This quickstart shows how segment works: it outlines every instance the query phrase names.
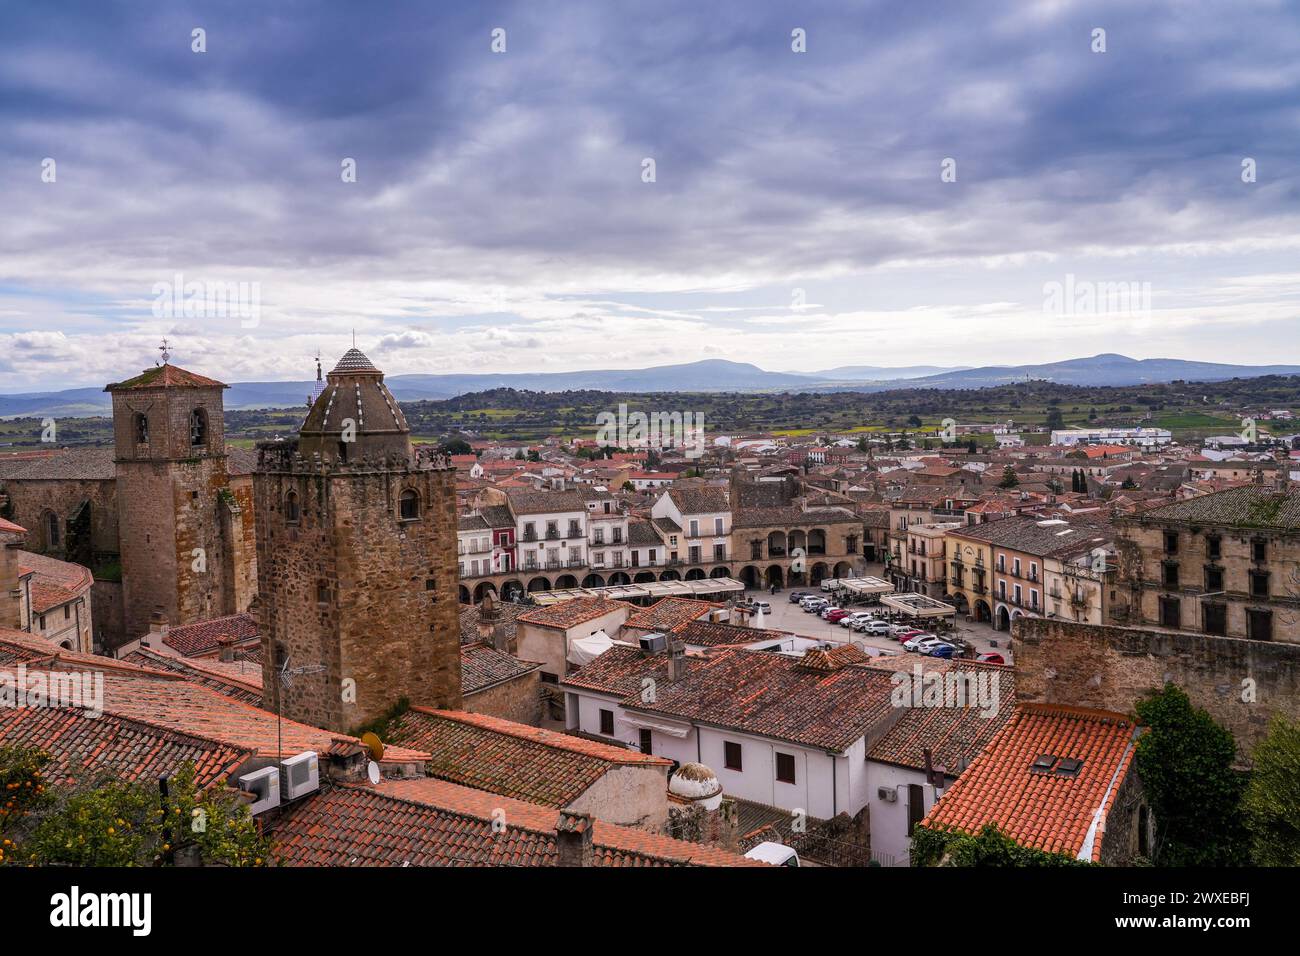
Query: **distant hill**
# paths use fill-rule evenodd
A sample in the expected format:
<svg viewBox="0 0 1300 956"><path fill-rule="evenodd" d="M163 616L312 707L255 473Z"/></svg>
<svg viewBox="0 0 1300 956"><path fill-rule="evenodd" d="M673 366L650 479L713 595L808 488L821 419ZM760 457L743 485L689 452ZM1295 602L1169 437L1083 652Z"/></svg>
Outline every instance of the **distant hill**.
<svg viewBox="0 0 1300 956"><path fill-rule="evenodd" d="M437 400L498 388L551 392L582 389L613 392L678 392L847 391L877 392L903 388L979 389L1035 379L1070 385L1124 386L1175 381L1220 381L1234 378L1300 374L1300 365L1248 366L1166 359L1135 360L1118 354L1107 354L1037 365L970 367L913 366L907 367L844 366L813 373L770 372L751 364L717 359L640 369L534 373L406 374L388 376L386 382L399 401ZM98 388L78 388L61 391L0 396L0 417L39 416L89 416L107 413L111 407L110 396ZM314 383L306 381L233 383L225 395L226 406L231 409L286 408L305 405Z"/></svg>
<svg viewBox="0 0 1300 956"><path fill-rule="evenodd" d="M1091 357L1034 365L980 367L911 379L907 384L911 387L975 389L1007 384L1028 379L1039 379L1067 385L1123 386L1184 381L1221 381L1239 377L1246 378L1277 374L1281 375L1300 374L1300 365L1245 366L1171 359L1153 359L1137 360L1121 355L1108 353Z"/></svg>

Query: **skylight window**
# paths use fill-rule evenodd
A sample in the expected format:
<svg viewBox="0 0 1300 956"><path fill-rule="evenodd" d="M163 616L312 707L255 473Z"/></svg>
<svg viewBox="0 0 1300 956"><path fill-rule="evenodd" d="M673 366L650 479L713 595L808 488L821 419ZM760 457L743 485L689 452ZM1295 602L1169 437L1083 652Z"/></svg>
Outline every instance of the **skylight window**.
<svg viewBox="0 0 1300 956"><path fill-rule="evenodd" d="M1073 778L1077 776L1082 766L1082 761L1075 758L1062 758L1056 768L1056 776L1067 777Z"/></svg>
<svg viewBox="0 0 1300 956"><path fill-rule="evenodd" d="M1036 758L1031 765L1031 771L1042 773L1050 773L1058 758L1056 756L1048 754L1043 754Z"/></svg>

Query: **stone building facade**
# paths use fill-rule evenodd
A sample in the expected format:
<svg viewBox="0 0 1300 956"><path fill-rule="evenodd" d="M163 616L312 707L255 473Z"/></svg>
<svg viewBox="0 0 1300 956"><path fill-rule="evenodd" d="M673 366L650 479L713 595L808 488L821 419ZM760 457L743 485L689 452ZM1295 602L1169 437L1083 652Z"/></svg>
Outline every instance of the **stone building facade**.
<svg viewBox="0 0 1300 956"><path fill-rule="evenodd" d="M146 632L156 611L176 625L246 610L257 585L250 477L239 468L232 468L224 442L222 384L165 362L129 380L107 386L113 402L114 448L51 448L48 453L0 459L0 512L29 531L27 547L35 553L83 565L93 572L95 644L108 651Z"/></svg>
<svg viewBox="0 0 1300 956"><path fill-rule="evenodd" d="M439 708L461 707L460 636L457 596L457 523L454 471L445 461L415 455L404 416L383 383L383 374L357 349L345 354L312 407L296 442L263 443L254 479L259 588L257 607L264 650L264 705L291 718L341 732L388 714L399 701Z"/></svg>
<svg viewBox="0 0 1300 956"><path fill-rule="evenodd" d="M1113 622L1203 632L1214 635L1255 640L1300 642L1300 488L1261 483L1188 499L1118 520L1119 599L1112 611Z"/></svg>

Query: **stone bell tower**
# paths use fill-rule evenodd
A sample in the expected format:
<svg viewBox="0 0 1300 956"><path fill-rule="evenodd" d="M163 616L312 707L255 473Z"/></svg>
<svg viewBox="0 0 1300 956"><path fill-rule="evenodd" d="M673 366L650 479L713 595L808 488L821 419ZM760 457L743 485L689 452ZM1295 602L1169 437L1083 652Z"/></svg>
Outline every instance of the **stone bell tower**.
<svg viewBox="0 0 1300 956"><path fill-rule="evenodd" d="M174 626L238 612L247 601L239 592L239 569L243 563L239 508L229 490L223 427L223 391L227 385L170 364L165 352L163 363L131 379L105 387L112 394L116 482L125 630L127 639L147 633L152 615L159 610Z"/></svg>
<svg viewBox="0 0 1300 956"><path fill-rule="evenodd" d="M447 709L461 705L454 468L436 456L416 455L403 414L384 383L384 375L355 347L342 357L312 405L296 442L262 442L254 480L261 632L264 652L264 706L274 709L279 701L284 716L338 731L349 731L389 712L400 700Z"/></svg>

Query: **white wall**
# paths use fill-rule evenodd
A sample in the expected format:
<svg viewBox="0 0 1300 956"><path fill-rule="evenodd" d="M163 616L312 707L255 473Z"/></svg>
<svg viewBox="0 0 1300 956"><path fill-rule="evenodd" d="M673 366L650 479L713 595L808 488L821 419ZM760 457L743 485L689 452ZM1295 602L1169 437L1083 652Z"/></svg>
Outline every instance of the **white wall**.
<svg viewBox="0 0 1300 956"><path fill-rule="evenodd" d="M870 811L870 837L873 856L887 864L892 856L894 865L905 866L910 864L910 838L908 834L908 815L909 785L922 785L923 817L931 809L936 799L934 789L926 784L924 772L873 761L866 761L866 774ZM879 799L877 790L882 787L897 788L898 797L894 803Z"/></svg>

